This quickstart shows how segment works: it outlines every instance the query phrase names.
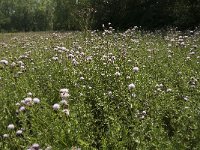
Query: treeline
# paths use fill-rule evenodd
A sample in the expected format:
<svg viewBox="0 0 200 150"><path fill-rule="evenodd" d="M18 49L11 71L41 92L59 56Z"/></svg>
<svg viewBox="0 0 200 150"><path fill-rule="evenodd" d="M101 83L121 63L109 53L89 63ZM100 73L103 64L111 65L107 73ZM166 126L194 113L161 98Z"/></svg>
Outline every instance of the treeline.
<svg viewBox="0 0 200 150"><path fill-rule="evenodd" d="M34 31L57 30L78 30L97 29L101 29L103 24L107 24L110 22L114 28L119 29L125 29L130 28L134 26L140 26L145 29L158 29L172 27L177 27L180 29L188 29L193 28L199 26L200 22L200 0L0 0L0 31Z"/></svg>

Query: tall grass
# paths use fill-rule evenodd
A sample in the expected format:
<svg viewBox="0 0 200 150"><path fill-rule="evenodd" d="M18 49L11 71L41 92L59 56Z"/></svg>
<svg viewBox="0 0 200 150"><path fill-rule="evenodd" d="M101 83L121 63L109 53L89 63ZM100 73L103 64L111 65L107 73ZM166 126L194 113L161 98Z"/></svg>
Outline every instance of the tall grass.
<svg viewBox="0 0 200 150"><path fill-rule="evenodd" d="M194 35L177 32L168 32L164 37L159 34L147 33L143 34L135 28L126 31L122 33L115 32L110 28L102 33L94 31L91 31L86 37L80 32L56 33L27 33L5 34L0 35L0 111L0 149L16 150L23 149L96 149L200 149L200 100L199 102L200 94L199 81L200 69L199 65L200 57L200 43L199 32L194 32ZM59 91L64 88L69 90L69 96L63 97Z"/></svg>

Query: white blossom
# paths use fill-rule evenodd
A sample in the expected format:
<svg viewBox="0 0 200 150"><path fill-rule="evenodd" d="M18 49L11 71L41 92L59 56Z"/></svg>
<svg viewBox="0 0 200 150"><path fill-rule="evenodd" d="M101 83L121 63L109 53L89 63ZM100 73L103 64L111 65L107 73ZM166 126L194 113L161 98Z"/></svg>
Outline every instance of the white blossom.
<svg viewBox="0 0 200 150"><path fill-rule="evenodd" d="M3 134L3 138L8 138L9 136L9 134Z"/></svg>
<svg viewBox="0 0 200 150"><path fill-rule="evenodd" d="M35 149L33 150L39 149L39 147L40 147L38 143L34 143L31 147L31 149Z"/></svg>
<svg viewBox="0 0 200 150"><path fill-rule="evenodd" d="M68 92L69 92L69 90L65 88L66 89L60 89L60 97L63 99L65 99L69 97L70 96Z"/></svg>
<svg viewBox="0 0 200 150"><path fill-rule="evenodd" d="M69 116L69 112L70 113L68 109L63 109L63 112L68 116Z"/></svg>
<svg viewBox="0 0 200 150"><path fill-rule="evenodd" d="M133 67L133 72L138 72L139 70L139 68L137 67Z"/></svg>
<svg viewBox="0 0 200 150"><path fill-rule="evenodd" d="M8 61L4 59L2 60L0 60L0 64L1 63L5 65L8 65Z"/></svg>
<svg viewBox="0 0 200 150"><path fill-rule="evenodd" d="M135 88L135 84L131 83L131 85L130 83L128 87L129 89L130 90Z"/></svg>
<svg viewBox="0 0 200 150"><path fill-rule="evenodd" d="M120 72L117 71L114 75L116 76L120 76L121 75Z"/></svg>
<svg viewBox="0 0 200 150"><path fill-rule="evenodd" d="M26 110L27 109L23 106L22 105L19 109L20 112L22 112Z"/></svg>
<svg viewBox="0 0 200 150"><path fill-rule="evenodd" d="M17 130L16 134L19 135L20 135L24 132L21 130Z"/></svg>
<svg viewBox="0 0 200 150"><path fill-rule="evenodd" d="M68 93L70 91L66 88L62 88L64 89L60 89L60 93Z"/></svg>
<svg viewBox="0 0 200 150"><path fill-rule="evenodd" d="M9 124L7 128L10 129L10 130L15 128L14 124Z"/></svg>
<svg viewBox="0 0 200 150"><path fill-rule="evenodd" d="M53 105L53 109L55 110L59 110L60 109L60 105L56 103L56 104Z"/></svg>
<svg viewBox="0 0 200 150"><path fill-rule="evenodd" d="M40 103L40 99L36 98L33 98L33 102L36 104Z"/></svg>

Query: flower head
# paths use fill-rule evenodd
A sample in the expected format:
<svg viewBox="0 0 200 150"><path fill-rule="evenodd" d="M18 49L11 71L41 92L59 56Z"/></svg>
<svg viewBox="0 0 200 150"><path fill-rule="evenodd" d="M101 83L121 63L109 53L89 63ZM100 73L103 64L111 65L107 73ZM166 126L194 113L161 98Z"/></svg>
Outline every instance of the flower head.
<svg viewBox="0 0 200 150"><path fill-rule="evenodd" d="M139 68L137 67L133 67L133 72L138 72L139 70Z"/></svg>
<svg viewBox="0 0 200 150"><path fill-rule="evenodd" d="M32 104L32 98L30 97L28 97L24 99L25 104L29 106L33 105Z"/></svg>
<svg viewBox="0 0 200 150"><path fill-rule="evenodd" d="M24 132L22 130L18 130L16 133L16 135L20 135Z"/></svg>
<svg viewBox="0 0 200 150"><path fill-rule="evenodd" d="M55 110L59 110L60 109L60 105L56 103L56 104L53 105L53 109Z"/></svg>
<svg viewBox="0 0 200 150"><path fill-rule="evenodd" d="M30 149L33 150L39 150L40 145L38 143L34 143L34 145L33 143Z"/></svg>
<svg viewBox="0 0 200 150"><path fill-rule="evenodd" d="M60 89L60 93L68 93L70 91L66 88L62 88L64 89Z"/></svg>
<svg viewBox="0 0 200 150"><path fill-rule="evenodd" d="M130 90L135 88L135 84L131 83L131 85L130 83L128 87L129 89Z"/></svg>
<svg viewBox="0 0 200 150"><path fill-rule="evenodd" d="M9 136L9 134L3 134L3 138L8 138Z"/></svg>
<svg viewBox="0 0 200 150"><path fill-rule="evenodd" d="M120 72L117 71L114 75L116 76L120 76L121 75Z"/></svg>
<svg viewBox="0 0 200 150"><path fill-rule="evenodd" d="M65 88L66 89L60 89L60 97L63 99L65 99L69 97L70 96L68 92L69 92L69 90Z"/></svg>
<svg viewBox="0 0 200 150"><path fill-rule="evenodd" d="M40 99L36 98L33 98L33 102L36 104L40 103Z"/></svg>
<svg viewBox="0 0 200 150"><path fill-rule="evenodd" d="M10 130L14 129L15 128L14 124L9 124L7 128Z"/></svg>
<svg viewBox="0 0 200 150"><path fill-rule="evenodd" d="M64 109L63 111L68 117L69 115L69 110L68 109Z"/></svg>
<svg viewBox="0 0 200 150"><path fill-rule="evenodd" d="M8 65L8 61L4 59L2 60L0 60L0 63L6 65Z"/></svg>
<svg viewBox="0 0 200 150"><path fill-rule="evenodd" d="M22 105L19 109L20 112L22 112L26 110L27 109L23 106Z"/></svg>

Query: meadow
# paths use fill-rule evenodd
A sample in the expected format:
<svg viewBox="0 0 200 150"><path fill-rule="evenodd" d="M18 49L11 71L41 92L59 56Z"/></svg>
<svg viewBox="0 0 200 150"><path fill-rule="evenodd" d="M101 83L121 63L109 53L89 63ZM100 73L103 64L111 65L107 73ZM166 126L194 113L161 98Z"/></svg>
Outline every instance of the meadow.
<svg viewBox="0 0 200 150"><path fill-rule="evenodd" d="M164 33L160 32L143 32L136 28L130 29L123 32L117 32L111 27L103 32L95 31L88 31L87 33L77 32L56 32L4 33L0 34L0 149L5 150L24 150L24 149L35 150L41 149L48 150L83 150L87 149L120 150L196 150L200 149L200 55L200 31L193 31L181 32L174 30L170 30Z"/></svg>

